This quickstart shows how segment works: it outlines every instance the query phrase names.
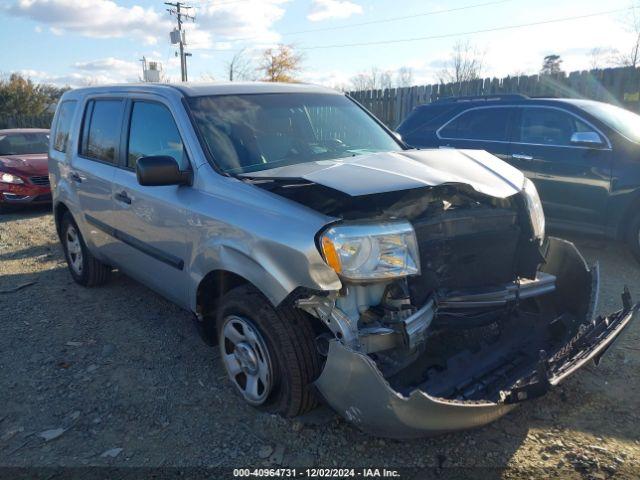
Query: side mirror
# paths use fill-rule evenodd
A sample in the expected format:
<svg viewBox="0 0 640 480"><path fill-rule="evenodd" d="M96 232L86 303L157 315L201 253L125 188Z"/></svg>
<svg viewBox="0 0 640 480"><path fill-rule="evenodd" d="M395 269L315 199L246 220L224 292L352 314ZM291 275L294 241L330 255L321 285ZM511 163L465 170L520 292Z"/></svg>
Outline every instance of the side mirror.
<svg viewBox="0 0 640 480"><path fill-rule="evenodd" d="M602 146L602 141L600 135L595 132L576 132L571 136L570 143L576 145L596 147Z"/></svg>
<svg viewBox="0 0 640 480"><path fill-rule="evenodd" d="M136 163L136 172L138 183L144 186L188 185L192 184L192 173L189 171L181 171L177 162L173 157L167 156L148 156L139 158Z"/></svg>

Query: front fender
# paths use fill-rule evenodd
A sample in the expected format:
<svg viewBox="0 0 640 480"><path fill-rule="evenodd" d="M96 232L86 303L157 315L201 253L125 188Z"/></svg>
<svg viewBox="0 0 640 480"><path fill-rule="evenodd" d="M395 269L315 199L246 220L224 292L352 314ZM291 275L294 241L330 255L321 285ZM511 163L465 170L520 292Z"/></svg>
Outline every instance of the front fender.
<svg viewBox="0 0 640 480"><path fill-rule="evenodd" d="M300 286L315 290L332 291L341 289L341 283L334 271L322 262L314 261L313 257L286 245L271 241L258 242L248 247L243 242L236 245L216 241L212 241L202 248L194 260L190 270L193 286L190 299L192 310L196 311L197 299L197 286L209 272L221 270L230 272L240 276L250 282L264 294L274 306L278 305L293 291Z"/></svg>

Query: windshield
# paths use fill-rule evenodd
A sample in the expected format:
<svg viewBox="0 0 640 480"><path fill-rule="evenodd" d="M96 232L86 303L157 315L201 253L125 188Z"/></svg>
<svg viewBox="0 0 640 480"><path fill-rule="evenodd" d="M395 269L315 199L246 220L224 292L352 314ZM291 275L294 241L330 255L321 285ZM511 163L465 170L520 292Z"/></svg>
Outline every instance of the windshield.
<svg viewBox="0 0 640 480"><path fill-rule="evenodd" d="M610 104L595 102L586 102L579 104L583 109L607 125L632 141L640 144L640 116L632 112Z"/></svg>
<svg viewBox="0 0 640 480"><path fill-rule="evenodd" d="M6 156L11 155L38 154L44 154L48 152L49 138L49 134L47 132L0 134L0 155Z"/></svg>
<svg viewBox="0 0 640 480"><path fill-rule="evenodd" d="M188 100L198 128L217 165L226 173L244 173L300 163L349 157L371 153L402 150L399 144L364 111L352 101L342 95L320 94L287 93L283 94L254 94L195 97Z"/></svg>

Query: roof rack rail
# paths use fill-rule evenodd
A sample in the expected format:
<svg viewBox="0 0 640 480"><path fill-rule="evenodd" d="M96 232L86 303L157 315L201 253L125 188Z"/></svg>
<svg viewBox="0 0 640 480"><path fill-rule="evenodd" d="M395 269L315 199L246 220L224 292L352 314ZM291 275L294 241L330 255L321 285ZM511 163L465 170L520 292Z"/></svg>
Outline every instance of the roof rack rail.
<svg viewBox="0 0 640 480"><path fill-rule="evenodd" d="M438 99L435 103L454 103L458 102L481 101L487 101L510 100L519 100L528 99L531 97L521 94L497 94L493 95L469 96L455 96Z"/></svg>

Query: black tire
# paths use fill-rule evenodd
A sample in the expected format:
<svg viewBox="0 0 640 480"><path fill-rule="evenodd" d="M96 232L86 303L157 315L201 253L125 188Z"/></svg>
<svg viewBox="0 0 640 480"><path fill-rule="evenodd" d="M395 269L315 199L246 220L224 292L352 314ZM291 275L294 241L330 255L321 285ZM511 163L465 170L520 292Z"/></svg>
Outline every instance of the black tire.
<svg viewBox="0 0 640 480"><path fill-rule="evenodd" d="M79 229L71 214L68 212L63 215L61 222L60 237L69 270L73 278L78 284L88 287L101 285L105 283L109 280L111 272L111 267L101 262L94 257L89 250L86 245ZM81 253L79 261L77 253L69 252L73 245L77 245ZM76 242L71 243L71 232L74 232ZM77 268L78 263L81 264L81 269Z"/></svg>
<svg viewBox="0 0 640 480"><path fill-rule="evenodd" d="M222 297L217 313L217 329L222 363L227 368L224 358L225 353L225 337L223 333L223 326L228 318L235 316L240 317L257 330L266 347L272 369L270 393L263 403L258 404L247 401L258 409L288 417L293 417L304 413L314 408L318 402L312 384L319 375L321 370L320 358L316 347L315 336L311 321L307 314L293 307L273 307L263 294L251 285L244 285L232 289ZM229 373L230 382L243 394Z"/></svg>
<svg viewBox="0 0 640 480"><path fill-rule="evenodd" d="M640 213L630 223L628 228L626 242L629 249L639 263L640 261Z"/></svg>

